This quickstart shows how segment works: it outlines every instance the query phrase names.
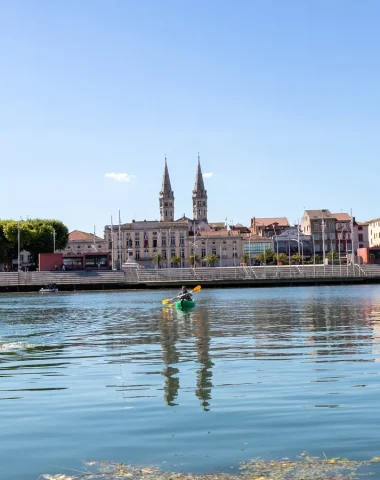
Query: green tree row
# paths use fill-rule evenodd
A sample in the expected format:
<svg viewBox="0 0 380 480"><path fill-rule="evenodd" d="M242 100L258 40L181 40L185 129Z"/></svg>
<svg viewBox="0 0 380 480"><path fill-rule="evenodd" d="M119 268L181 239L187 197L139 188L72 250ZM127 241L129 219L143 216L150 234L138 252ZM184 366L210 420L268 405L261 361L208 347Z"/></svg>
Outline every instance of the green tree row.
<svg viewBox="0 0 380 480"><path fill-rule="evenodd" d="M53 235L55 231L55 246L56 250L64 249L68 241L68 228L60 220L40 219L29 219L20 221L20 249L30 252L33 262L36 262L39 253L52 253L54 240ZM0 262L10 264L13 258L17 258L18 246L18 222L14 220L0 220Z"/></svg>
<svg viewBox="0 0 380 480"><path fill-rule="evenodd" d="M214 266L217 261L219 257L214 254L209 254L202 258L197 254L192 254L187 257L187 261L193 266L202 262L210 266ZM160 266L165 259L164 254L158 253L152 257L152 262ZM181 264L181 257L177 256L171 256L171 263L177 266Z"/></svg>

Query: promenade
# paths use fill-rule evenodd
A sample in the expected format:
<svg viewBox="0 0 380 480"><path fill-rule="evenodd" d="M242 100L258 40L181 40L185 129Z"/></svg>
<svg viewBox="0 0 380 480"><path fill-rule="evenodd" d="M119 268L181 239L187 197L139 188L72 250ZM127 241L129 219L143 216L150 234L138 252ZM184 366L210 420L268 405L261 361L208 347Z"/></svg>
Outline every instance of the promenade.
<svg viewBox="0 0 380 480"><path fill-rule="evenodd" d="M61 291L127 289L162 288L176 287L185 284L190 287L200 283L204 287L250 287L304 285L380 283L380 265L294 265L290 266L230 267L186 268L154 269L140 269L130 268L125 271L29 272L22 272L0 273L0 292L17 292L38 291L41 287L50 283L55 283Z"/></svg>

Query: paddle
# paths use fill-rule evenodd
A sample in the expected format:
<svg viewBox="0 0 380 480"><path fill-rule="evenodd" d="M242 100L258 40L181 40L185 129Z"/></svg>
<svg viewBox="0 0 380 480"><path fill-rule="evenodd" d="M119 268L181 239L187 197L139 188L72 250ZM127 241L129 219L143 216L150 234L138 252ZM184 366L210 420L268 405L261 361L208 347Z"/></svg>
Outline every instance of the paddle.
<svg viewBox="0 0 380 480"><path fill-rule="evenodd" d="M187 293L189 293L191 294L197 292L201 290L201 286L199 285L196 287L190 292L184 293L186 294L182 294L174 298L180 300L187 295ZM175 302L173 303L169 303L168 306L171 307L175 304Z"/></svg>
<svg viewBox="0 0 380 480"><path fill-rule="evenodd" d="M166 299L162 300L162 304L165 305L169 304L175 300L180 298L186 294L182 295L176 295L178 296L171 298L173 299ZM198 285L190 292L187 293L195 293L201 290L201 286L199 285ZM174 304L172 304L168 306L172 306Z"/></svg>

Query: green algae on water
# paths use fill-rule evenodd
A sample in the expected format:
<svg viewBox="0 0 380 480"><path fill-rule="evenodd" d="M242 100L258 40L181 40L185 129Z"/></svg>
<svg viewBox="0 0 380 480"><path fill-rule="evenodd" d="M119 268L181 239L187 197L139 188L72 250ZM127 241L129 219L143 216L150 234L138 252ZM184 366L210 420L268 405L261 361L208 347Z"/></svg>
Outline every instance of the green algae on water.
<svg viewBox="0 0 380 480"><path fill-rule="evenodd" d="M375 464L380 461L380 457L375 457L367 461L359 461L336 457L332 458L310 456L304 451L295 461L285 458L278 460L265 460L257 458L240 464L240 470L239 474L219 473L195 475L162 471L156 466L138 466L113 462L84 462L83 470L72 472L68 474L43 474L38 479L53 480L123 480L127 479L134 480L290 480L352 480L358 478L358 475L363 476L371 475ZM361 468L366 473L358 473Z"/></svg>

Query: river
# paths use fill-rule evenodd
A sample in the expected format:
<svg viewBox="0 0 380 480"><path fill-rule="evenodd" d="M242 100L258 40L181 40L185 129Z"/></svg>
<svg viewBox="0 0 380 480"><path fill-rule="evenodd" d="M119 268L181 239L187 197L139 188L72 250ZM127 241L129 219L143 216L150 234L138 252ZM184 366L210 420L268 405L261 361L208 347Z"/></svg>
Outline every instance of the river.
<svg viewBox="0 0 380 480"><path fill-rule="evenodd" d="M1 478L12 480L37 479L40 474L63 472L81 468L83 460L112 460L140 465L158 465L165 470L199 473L221 471L236 472L239 462L256 457L267 459L294 458L305 450L311 454L366 460L380 454L380 286L353 286L202 290L194 295L198 306L188 313L162 307L161 299L173 296L176 291L135 291L94 293L18 294L0 296L0 456ZM379 473L370 478L380 478Z"/></svg>

